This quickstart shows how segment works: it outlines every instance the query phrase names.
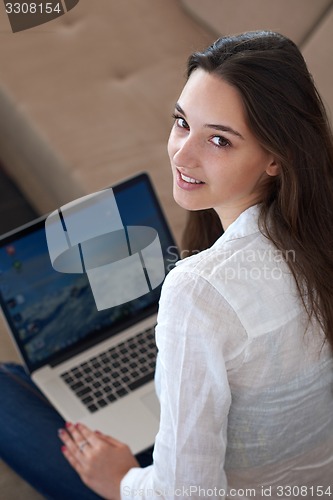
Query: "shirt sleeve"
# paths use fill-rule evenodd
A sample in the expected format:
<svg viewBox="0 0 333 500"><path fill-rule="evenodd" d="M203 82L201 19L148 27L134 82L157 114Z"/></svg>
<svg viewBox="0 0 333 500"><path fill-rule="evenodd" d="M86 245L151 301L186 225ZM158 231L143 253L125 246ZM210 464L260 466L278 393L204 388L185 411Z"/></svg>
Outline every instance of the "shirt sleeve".
<svg viewBox="0 0 333 500"><path fill-rule="evenodd" d="M156 341L159 352L157 365L156 382L160 400L161 411L160 426L156 439L154 453L154 464L146 469L132 469L124 478L122 484L122 498L131 498L130 492L140 494L140 498L224 498L227 487L224 465L227 440L227 430L228 414L231 402L231 395L227 375L228 365L233 366L235 358L239 358L240 345L235 314L224 300L220 293L203 278L190 272L183 271L180 266L169 274L163 286L156 330Z"/></svg>

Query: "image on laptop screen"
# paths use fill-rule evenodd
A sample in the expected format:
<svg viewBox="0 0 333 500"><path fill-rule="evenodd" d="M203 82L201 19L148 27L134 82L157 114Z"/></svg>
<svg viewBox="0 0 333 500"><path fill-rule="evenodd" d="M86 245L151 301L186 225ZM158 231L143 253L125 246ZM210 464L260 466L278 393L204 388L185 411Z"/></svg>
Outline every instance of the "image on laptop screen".
<svg viewBox="0 0 333 500"><path fill-rule="evenodd" d="M128 324L151 313L152 309L157 307L161 286L136 299L121 305L98 311L86 274L66 274L55 271L51 265L45 233L45 218L11 233L0 241L0 298L3 310L12 332L22 349L24 360L31 371L50 361L63 350L67 351L70 346L86 345L93 335L95 341L97 334L102 339L110 335L110 330L117 334L117 324L124 326L124 320L128 320ZM113 191L124 226L149 226L157 231L161 244L166 273L172 268L176 259L175 244L147 176L142 174L114 187Z"/></svg>

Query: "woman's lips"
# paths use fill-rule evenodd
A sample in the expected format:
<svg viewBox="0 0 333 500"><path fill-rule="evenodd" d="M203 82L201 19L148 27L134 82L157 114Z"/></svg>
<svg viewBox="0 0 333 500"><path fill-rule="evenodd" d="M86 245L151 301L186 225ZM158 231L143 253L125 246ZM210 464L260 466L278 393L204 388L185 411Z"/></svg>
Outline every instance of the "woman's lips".
<svg viewBox="0 0 333 500"><path fill-rule="evenodd" d="M193 178L189 176L185 176L185 174L181 174L179 170L177 168L176 171L176 178L177 184L181 189L188 190L194 190L204 187L204 183ZM190 179L192 179L192 183L191 181Z"/></svg>

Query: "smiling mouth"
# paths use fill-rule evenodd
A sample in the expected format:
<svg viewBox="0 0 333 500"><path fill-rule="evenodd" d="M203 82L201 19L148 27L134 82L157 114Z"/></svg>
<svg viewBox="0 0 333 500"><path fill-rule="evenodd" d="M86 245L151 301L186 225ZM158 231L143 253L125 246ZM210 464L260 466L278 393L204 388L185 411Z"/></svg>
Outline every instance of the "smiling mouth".
<svg viewBox="0 0 333 500"><path fill-rule="evenodd" d="M188 183L195 184L203 184L205 183L201 181L190 177L186 176L180 172L179 173L182 180Z"/></svg>

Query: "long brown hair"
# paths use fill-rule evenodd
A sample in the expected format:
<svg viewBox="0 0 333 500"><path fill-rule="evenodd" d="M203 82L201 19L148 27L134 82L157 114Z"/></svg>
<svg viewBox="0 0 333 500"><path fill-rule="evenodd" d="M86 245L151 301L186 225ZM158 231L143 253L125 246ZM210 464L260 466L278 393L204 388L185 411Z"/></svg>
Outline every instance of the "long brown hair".
<svg viewBox="0 0 333 500"><path fill-rule="evenodd" d="M219 76L226 82L238 89L245 107L247 123L263 148L272 153L280 167L280 175L272 177L262 201L259 222L261 230L286 257L289 250L294 251L295 259L286 259L292 273L305 308L310 318L315 317L323 329L329 342L333 347L333 144L332 135L324 107L302 55L294 43L280 34L268 31L258 31L222 38L202 52L193 53L188 62L188 77L198 68ZM217 215L213 210L190 212L188 223L184 233L183 246L190 252L204 249L211 245L223 231Z"/></svg>

